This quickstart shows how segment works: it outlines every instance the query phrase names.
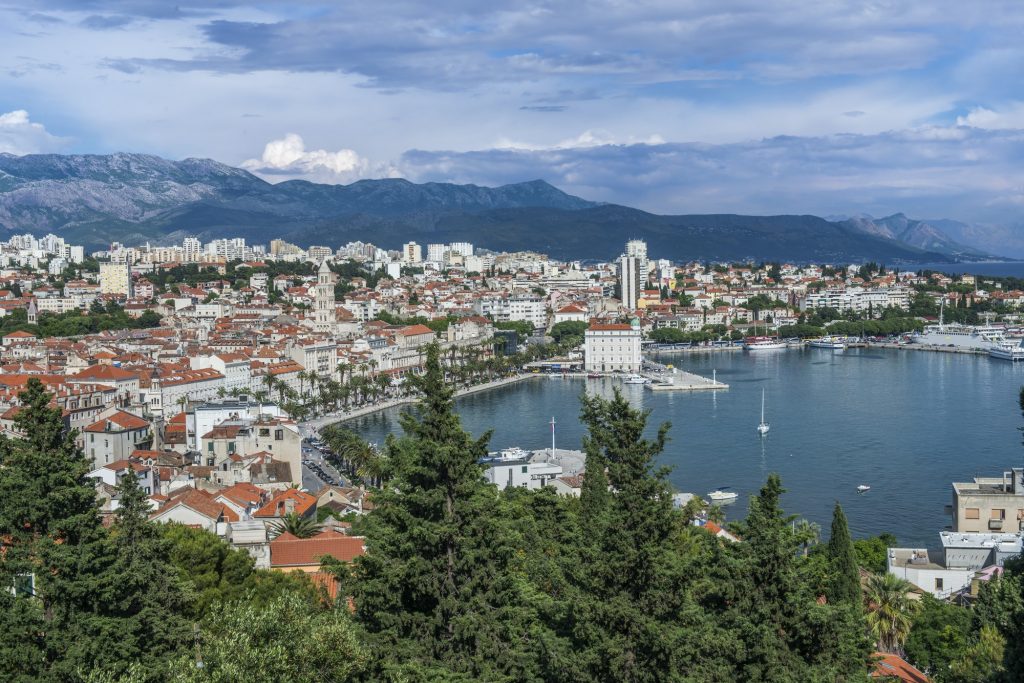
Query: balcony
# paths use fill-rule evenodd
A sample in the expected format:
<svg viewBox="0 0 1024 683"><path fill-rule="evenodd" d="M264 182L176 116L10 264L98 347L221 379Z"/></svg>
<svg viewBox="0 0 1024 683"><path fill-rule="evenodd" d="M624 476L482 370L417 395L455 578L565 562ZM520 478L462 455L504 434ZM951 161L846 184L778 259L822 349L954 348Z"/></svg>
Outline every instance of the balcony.
<svg viewBox="0 0 1024 683"><path fill-rule="evenodd" d="M988 522L988 528L991 530L1000 530L1003 528L1004 520L1000 519L990 519Z"/></svg>

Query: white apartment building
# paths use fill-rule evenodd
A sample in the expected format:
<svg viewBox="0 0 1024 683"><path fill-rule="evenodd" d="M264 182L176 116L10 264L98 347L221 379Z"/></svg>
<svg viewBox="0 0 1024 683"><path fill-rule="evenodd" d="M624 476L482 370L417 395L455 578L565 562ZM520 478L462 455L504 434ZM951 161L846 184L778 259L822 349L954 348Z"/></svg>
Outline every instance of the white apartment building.
<svg viewBox="0 0 1024 683"><path fill-rule="evenodd" d="M585 334L584 354L585 360L585 369L590 372L639 372L642 364L641 349L641 332L638 324L604 323L592 322Z"/></svg>
<svg viewBox="0 0 1024 683"><path fill-rule="evenodd" d="M910 298L909 290L902 287L871 289L865 289L858 287L844 289L830 289L815 293L807 293L801 301L801 310L808 310L827 308L832 308L842 312L866 312L870 311L879 312L888 307L895 307L905 310L909 308Z"/></svg>
<svg viewBox="0 0 1024 683"><path fill-rule="evenodd" d="M643 290L646 279L646 274L643 270L644 260L636 256L622 255L619 260L619 276L621 299L623 306L629 310L636 310L640 294Z"/></svg>
<svg viewBox="0 0 1024 683"><path fill-rule="evenodd" d="M124 295L128 297L132 297L132 286L130 264L123 262L104 262L100 264L99 281L102 294Z"/></svg>
<svg viewBox="0 0 1024 683"><path fill-rule="evenodd" d="M402 250L402 261L408 263L418 263L422 262L422 249L420 245L415 242L410 242L403 245Z"/></svg>
<svg viewBox="0 0 1024 683"><path fill-rule="evenodd" d="M427 260L436 263L443 263L445 254L447 250L447 246L444 244L439 244L435 243L427 245Z"/></svg>
<svg viewBox="0 0 1024 683"><path fill-rule="evenodd" d="M485 297L478 299L474 302L474 311L483 316L489 316L496 322L523 321L531 323L536 327L547 326L547 306L542 298L534 296L523 296L521 297Z"/></svg>
<svg viewBox="0 0 1024 683"><path fill-rule="evenodd" d="M454 242L449 245L448 250L451 252L458 253L464 257L473 256L474 254L474 245L468 242Z"/></svg>

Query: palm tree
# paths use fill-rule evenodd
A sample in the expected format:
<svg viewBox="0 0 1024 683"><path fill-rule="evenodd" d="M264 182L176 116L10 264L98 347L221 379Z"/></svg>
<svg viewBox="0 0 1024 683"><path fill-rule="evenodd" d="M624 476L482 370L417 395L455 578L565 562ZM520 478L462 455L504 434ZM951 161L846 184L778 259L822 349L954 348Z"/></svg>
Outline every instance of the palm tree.
<svg viewBox="0 0 1024 683"><path fill-rule="evenodd" d="M312 518L302 516L294 512L290 512L283 516L280 521L271 524L269 530L271 538L275 538L282 533L287 532L299 538L309 538L315 536L321 532L322 526Z"/></svg>
<svg viewBox="0 0 1024 683"><path fill-rule="evenodd" d="M915 589L912 584L889 573L871 576L866 585L864 594L867 622L871 636L875 639L878 649L885 652L896 653L901 652L903 643L909 635L913 619L913 614L921 608L921 602L912 598L908 595Z"/></svg>

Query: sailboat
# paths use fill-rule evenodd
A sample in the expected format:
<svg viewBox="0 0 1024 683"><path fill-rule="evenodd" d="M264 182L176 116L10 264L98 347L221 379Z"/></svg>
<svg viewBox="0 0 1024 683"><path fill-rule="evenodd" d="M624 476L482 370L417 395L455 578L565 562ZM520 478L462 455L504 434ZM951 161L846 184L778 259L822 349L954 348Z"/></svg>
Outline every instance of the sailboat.
<svg viewBox="0 0 1024 683"><path fill-rule="evenodd" d="M765 403L765 391L762 387L761 419L757 429L758 433L762 436L766 435L770 429L770 425L765 421L764 409Z"/></svg>

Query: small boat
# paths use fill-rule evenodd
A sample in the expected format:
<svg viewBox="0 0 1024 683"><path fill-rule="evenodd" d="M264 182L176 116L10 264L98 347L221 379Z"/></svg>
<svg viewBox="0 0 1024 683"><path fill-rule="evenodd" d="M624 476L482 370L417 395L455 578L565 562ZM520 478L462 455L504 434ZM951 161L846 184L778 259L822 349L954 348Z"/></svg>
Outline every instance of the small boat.
<svg viewBox="0 0 1024 683"><path fill-rule="evenodd" d="M738 497L737 493L720 489L716 489L715 491L709 492L708 497L714 503L725 503L735 501Z"/></svg>
<svg viewBox="0 0 1024 683"><path fill-rule="evenodd" d="M813 339L808 342L808 346L812 348L835 350L842 350L846 348L847 342L845 338L843 338L827 335L816 339Z"/></svg>
<svg viewBox="0 0 1024 683"><path fill-rule="evenodd" d="M860 493L864 493L870 490L872 488L871 487L867 485L862 484L855 487L859 494Z"/></svg>
<svg viewBox="0 0 1024 683"><path fill-rule="evenodd" d="M603 376L597 373L588 373L587 378L590 379L598 379L602 377Z"/></svg>
<svg viewBox="0 0 1024 683"><path fill-rule="evenodd" d="M633 374L627 377L624 381L625 384L646 384L651 381L641 375Z"/></svg>
<svg viewBox="0 0 1024 683"><path fill-rule="evenodd" d="M757 427L757 431L761 436L765 436L769 432L770 426L765 420L765 416L764 412L765 406L765 391L763 387L762 390L761 417L760 423Z"/></svg>

